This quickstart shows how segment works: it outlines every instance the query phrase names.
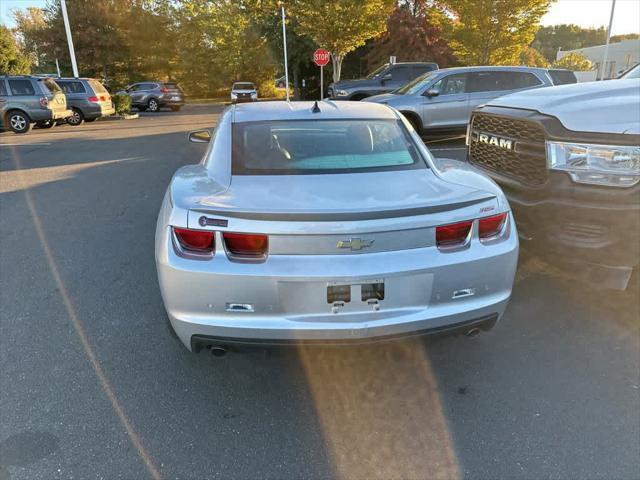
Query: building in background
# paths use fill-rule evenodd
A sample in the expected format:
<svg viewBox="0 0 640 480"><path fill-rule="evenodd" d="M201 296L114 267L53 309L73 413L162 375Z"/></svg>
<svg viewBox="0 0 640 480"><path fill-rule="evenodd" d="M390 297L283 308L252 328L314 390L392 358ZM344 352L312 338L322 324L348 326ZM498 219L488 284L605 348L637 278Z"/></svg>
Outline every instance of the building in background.
<svg viewBox="0 0 640 480"><path fill-rule="evenodd" d="M622 72L626 70L640 61L640 39L633 39L629 40L624 40L618 43L610 43L607 58L607 64L603 70L602 62L604 55L605 45L601 45L565 51L560 50L557 53L556 61L570 53L575 52L582 54L592 62L594 66L594 70L586 72L575 72L579 81L590 81L604 78L605 79L616 78Z"/></svg>

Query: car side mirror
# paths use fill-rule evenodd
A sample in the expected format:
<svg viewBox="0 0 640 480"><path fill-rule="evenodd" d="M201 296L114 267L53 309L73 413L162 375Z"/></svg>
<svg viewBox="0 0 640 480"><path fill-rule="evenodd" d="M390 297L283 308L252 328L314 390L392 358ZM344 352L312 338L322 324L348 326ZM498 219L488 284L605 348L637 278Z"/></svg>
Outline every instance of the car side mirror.
<svg viewBox="0 0 640 480"><path fill-rule="evenodd" d="M190 142L197 143L209 143L211 139L211 133L207 130L199 130L190 132L188 137Z"/></svg>
<svg viewBox="0 0 640 480"><path fill-rule="evenodd" d="M440 94L439 90L435 89L429 89L425 92L425 96L430 97L436 97Z"/></svg>

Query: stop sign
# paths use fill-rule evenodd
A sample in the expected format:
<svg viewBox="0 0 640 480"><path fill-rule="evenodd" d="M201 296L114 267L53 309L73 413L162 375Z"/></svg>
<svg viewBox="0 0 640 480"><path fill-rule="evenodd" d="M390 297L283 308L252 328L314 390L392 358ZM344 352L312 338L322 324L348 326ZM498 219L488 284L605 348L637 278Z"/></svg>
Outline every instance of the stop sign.
<svg viewBox="0 0 640 480"><path fill-rule="evenodd" d="M315 64L321 67L322 67L328 64L330 56L330 52L324 49L320 48L314 52L313 56L313 60Z"/></svg>

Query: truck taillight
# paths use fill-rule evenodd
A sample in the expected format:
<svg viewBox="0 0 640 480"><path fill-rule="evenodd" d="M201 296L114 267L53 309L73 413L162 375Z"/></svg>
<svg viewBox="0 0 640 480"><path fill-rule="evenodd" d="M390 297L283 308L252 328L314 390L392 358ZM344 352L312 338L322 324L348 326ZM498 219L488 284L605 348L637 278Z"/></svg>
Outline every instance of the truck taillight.
<svg viewBox="0 0 640 480"><path fill-rule="evenodd" d="M173 227L173 230L181 248L186 251L197 253L213 253L215 246L214 232Z"/></svg>
<svg viewBox="0 0 640 480"><path fill-rule="evenodd" d="M42 97L39 99L39 103L41 107L45 108L48 106L49 102L48 98L46 97Z"/></svg>
<svg viewBox="0 0 640 480"><path fill-rule="evenodd" d="M479 219L479 236L481 240L489 239L497 236L501 233L506 221L507 217L507 213L505 212L500 214L487 217Z"/></svg>
<svg viewBox="0 0 640 480"><path fill-rule="evenodd" d="M230 255L242 258L253 259L263 258L267 254L268 248L268 236L259 234L249 234L224 232L223 237L227 251Z"/></svg>
<svg viewBox="0 0 640 480"><path fill-rule="evenodd" d="M436 245L440 248L445 248L461 246L466 243L472 227L473 221L469 220L452 224L436 227Z"/></svg>

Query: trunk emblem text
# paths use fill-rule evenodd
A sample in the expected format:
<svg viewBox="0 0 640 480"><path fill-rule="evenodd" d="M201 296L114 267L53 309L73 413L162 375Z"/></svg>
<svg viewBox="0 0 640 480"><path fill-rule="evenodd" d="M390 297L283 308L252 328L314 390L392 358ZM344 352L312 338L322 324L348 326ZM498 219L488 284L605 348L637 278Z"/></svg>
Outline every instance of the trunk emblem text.
<svg viewBox="0 0 640 480"><path fill-rule="evenodd" d="M492 135L473 131L471 135L471 140L475 142L482 143L498 147L503 149L510 150L514 150L514 144L513 140Z"/></svg>
<svg viewBox="0 0 640 480"><path fill-rule="evenodd" d="M337 248L349 248L353 251L360 250L364 248L370 247L374 242L374 240L369 240L357 238L352 238L347 241L341 240L337 242Z"/></svg>

